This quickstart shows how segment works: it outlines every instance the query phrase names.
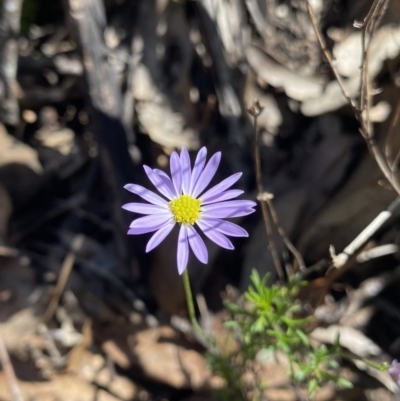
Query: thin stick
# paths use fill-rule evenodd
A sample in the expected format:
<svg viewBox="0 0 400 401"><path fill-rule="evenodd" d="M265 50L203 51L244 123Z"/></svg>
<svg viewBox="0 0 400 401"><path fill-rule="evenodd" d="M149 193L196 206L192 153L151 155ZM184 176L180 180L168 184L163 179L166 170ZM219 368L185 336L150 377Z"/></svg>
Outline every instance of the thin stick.
<svg viewBox="0 0 400 401"><path fill-rule="evenodd" d="M17 384L17 381L14 370L9 357L6 347L2 338L0 336L0 361L4 371L12 397L12 401L23 401L21 393Z"/></svg>
<svg viewBox="0 0 400 401"><path fill-rule="evenodd" d="M318 26L315 15L311 6L308 0L306 0L306 5L309 16L316 36L322 50L330 66L331 70L335 77L337 81L344 96L353 109L357 110L356 106L348 93L340 76L334 64L333 58L319 29Z"/></svg>
<svg viewBox="0 0 400 401"><path fill-rule="evenodd" d="M256 100L248 110L249 114L253 116L254 120L255 153L256 175L258 194L257 198L261 204L262 212L271 251L274 261L276 269L279 276L279 270L282 274L281 279L283 278L283 271L276 250L275 245L272 240L272 230L269 215L270 213L275 226L282 238L286 246L296 259L301 271L305 269L305 265L302 257L288 237L280 222L272 201L272 194L265 193L262 182L262 177L259 144L259 135L257 127L257 121L258 115L262 112L263 108ZM265 204L268 208L268 211L265 206Z"/></svg>
<svg viewBox="0 0 400 401"><path fill-rule="evenodd" d="M375 139L372 134L372 126L369 122L368 111L365 113L367 117L363 117L363 110L370 107L370 101L365 102L366 96L370 97L369 92L367 89L368 83L366 86L368 70L368 64L367 60L369 45L371 41L371 37L374 32L377 25L386 9L389 0L375 0L375 1L363 23L360 27L363 29L363 62L361 75L364 77L361 81L360 94L361 92L360 103L365 109L358 108L350 97L344 85L343 81L336 68L332 55L327 47L319 28L312 8L308 0L306 0L306 5L309 16L318 41L323 52L344 96L353 110L354 114L360 125L360 133L364 138L368 146L381 171L394 189L400 196L400 184L395 177L377 144ZM368 44L366 44L366 30L369 34L368 39Z"/></svg>
<svg viewBox="0 0 400 401"><path fill-rule="evenodd" d="M362 114L365 111L364 115L362 115L366 132L369 137L373 137L373 127L370 120L369 113L372 101L370 92L371 82L369 78L369 50L373 35L387 7L389 0L375 0L370 9L362 24L357 24L357 26L361 28L362 36L362 61L361 65L362 67L360 77L360 103L359 110Z"/></svg>
<svg viewBox="0 0 400 401"><path fill-rule="evenodd" d="M57 307L62 294L64 290L73 267L75 263L75 254L79 251L82 246L84 238L83 234L78 234L72 241L71 249L68 253L63 263L58 281L47 309L42 319L42 323L47 323L53 315Z"/></svg>
<svg viewBox="0 0 400 401"><path fill-rule="evenodd" d="M279 219L272 201L270 198L266 197L266 202L267 204L274 223L286 246L295 258L299 266L300 271L305 269L305 264L303 259L301 255L291 241L287 235L285 231L281 225Z"/></svg>
<svg viewBox="0 0 400 401"><path fill-rule="evenodd" d="M261 196L264 192L262 181L261 162L260 160L259 141L259 133L257 127L257 119L263 108L258 101L254 101L252 106L248 110L249 114L254 118L254 137L255 143L254 148L255 164L257 187L259 196ZM272 256L275 268L279 278L283 281L285 276L284 275L283 269L279 259L275 244L272 237L273 234L271 224L266 205L265 201L260 201L261 209L266 232L267 236L267 244Z"/></svg>
<svg viewBox="0 0 400 401"><path fill-rule="evenodd" d="M397 197L387 208L387 209L383 211L363 230L361 232L339 255L332 255L334 264L336 268L340 268L344 266L347 262L350 257L357 251L373 236L393 214L393 213L400 205L400 197Z"/></svg>
<svg viewBox="0 0 400 401"><path fill-rule="evenodd" d="M397 125L400 120L400 99L399 99L396 106L395 111L393 114L388 132L385 142L385 156L392 171L394 173L396 172L400 156L400 151L394 158L391 150L392 150L389 143L392 138L394 134L395 129Z"/></svg>
<svg viewBox="0 0 400 401"><path fill-rule="evenodd" d="M359 27L362 29L362 66L360 86L360 106L359 110L361 127L360 131L367 143L378 165L385 176L396 192L400 194L400 184L395 176L391 167L376 143L373 132L373 126L370 120L369 113L372 101L370 93L371 82L369 78L369 50L373 35L389 4L389 0L375 0L363 22Z"/></svg>

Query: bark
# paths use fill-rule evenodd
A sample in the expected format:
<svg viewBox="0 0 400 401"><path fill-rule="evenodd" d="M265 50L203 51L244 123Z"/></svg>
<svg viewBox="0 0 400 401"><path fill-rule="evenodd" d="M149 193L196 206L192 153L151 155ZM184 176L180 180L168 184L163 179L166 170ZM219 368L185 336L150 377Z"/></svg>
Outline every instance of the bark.
<svg viewBox="0 0 400 401"><path fill-rule="evenodd" d="M7 124L16 125L19 121L19 110L17 96L17 90L18 86L16 81L18 58L18 37L20 29L20 24L22 4L22 0L3 0L0 12L0 120Z"/></svg>

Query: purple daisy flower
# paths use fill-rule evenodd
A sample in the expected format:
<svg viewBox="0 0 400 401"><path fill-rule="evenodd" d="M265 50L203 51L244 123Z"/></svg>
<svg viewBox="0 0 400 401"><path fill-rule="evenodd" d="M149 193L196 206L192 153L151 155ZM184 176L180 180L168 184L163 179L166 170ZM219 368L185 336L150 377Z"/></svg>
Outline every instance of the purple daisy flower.
<svg viewBox="0 0 400 401"><path fill-rule="evenodd" d="M128 234L134 235L155 232L147 244L146 252L150 251L160 244L172 230L176 224L180 224L177 252L177 262L179 275L183 273L187 266L189 254L189 245L199 261L205 264L208 262L208 252L203 240L194 226L198 228L211 240L221 247L228 249L235 249L228 237L247 237L248 233L240 226L222 219L248 215L254 212L255 202L247 200L230 200L244 193L240 190L228 189L241 178L242 173L234 174L205 192L204 191L214 176L220 162L221 152L214 154L206 164L207 149L203 147L198 153L192 170L188 151L183 147L180 156L175 152L171 153L170 162L171 178L162 171L144 166L145 171L149 179L157 189L166 199L139 185L133 184L127 184L124 188L148 201L150 203L129 203L122 206L125 210L144 215L131 223Z"/></svg>
<svg viewBox="0 0 400 401"><path fill-rule="evenodd" d="M389 373L392 378L399 388L400 386L400 365L396 359L394 361L393 359L391 366L388 370Z"/></svg>

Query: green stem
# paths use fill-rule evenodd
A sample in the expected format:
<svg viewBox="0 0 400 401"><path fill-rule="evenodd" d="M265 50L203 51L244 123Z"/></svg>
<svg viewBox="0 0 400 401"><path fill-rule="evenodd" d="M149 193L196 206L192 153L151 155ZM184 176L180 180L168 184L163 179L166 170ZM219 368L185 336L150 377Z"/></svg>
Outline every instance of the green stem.
<svg viewBox="0 0 400 401"><path fill-rule="evenodd" d="M195 310L192 293L189 280L188 269L185 269L185 270L182 275L185 293L187 304L188 312L191 324L198 333L204 335L204 333L196 318Z"/></svg>
<svg viewBox="0 0 400 401"><path fill-rule="evenodd" d="M345 352L344 353L343 351L338 354L342 357L349 360L359 360L363 362L367 365L375 369L380 371L384 371L388 369L389 367L387 363L376 363L370 360Z"/></svg>

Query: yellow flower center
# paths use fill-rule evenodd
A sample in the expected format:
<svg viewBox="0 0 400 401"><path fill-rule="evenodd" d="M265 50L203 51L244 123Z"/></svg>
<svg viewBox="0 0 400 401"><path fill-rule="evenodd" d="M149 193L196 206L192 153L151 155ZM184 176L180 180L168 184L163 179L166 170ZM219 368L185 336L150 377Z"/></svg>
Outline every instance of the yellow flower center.
<svg viewBox="0 0 400 401"><path fill-rule="evenodd" d="M201 200L193 198L191 196L184 194L178 198L173 200L169 202L171 211L172 211L174 218L177 223L189 224L193 225L200 217L200 210Z"/></svg>

